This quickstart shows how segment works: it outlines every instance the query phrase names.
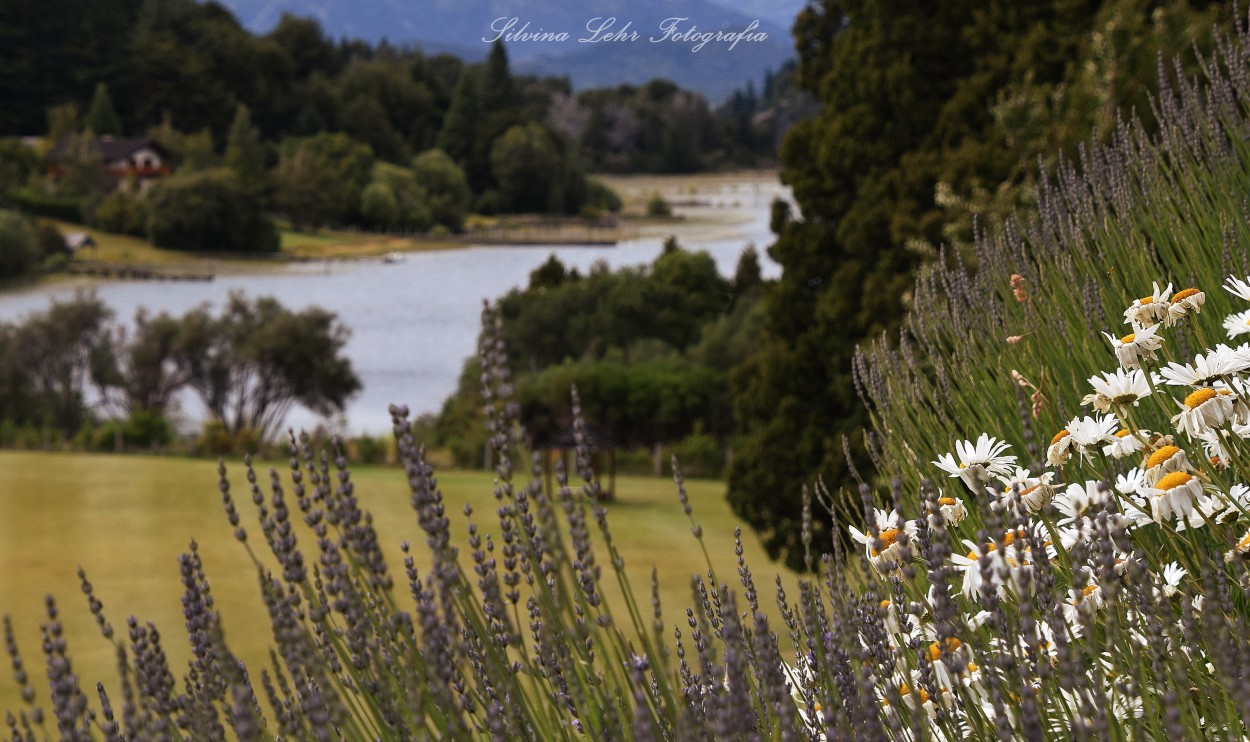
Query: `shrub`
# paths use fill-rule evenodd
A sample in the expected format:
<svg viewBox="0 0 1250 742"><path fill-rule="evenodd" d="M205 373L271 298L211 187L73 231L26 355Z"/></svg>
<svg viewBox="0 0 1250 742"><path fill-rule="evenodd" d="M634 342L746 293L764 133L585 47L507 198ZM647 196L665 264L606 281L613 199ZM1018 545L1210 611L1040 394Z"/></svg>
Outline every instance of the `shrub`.
<svg viewBox="0 0 1250 742"><path fill-rule="evenodd" d="M645 208L645 212L648 217L661 218L668 218L672 216L672 209L668 202L656 191L648 200Z"/></svg>
<svg viewBox="0 0 1250 742"><path fill-rule="evenodd" d="M147 228L149 237L156 246L185 250L207 250L273 252L279 250L279 237L276 227L242 186L234 173L227 169L213 169L165 179L151 189L148 199L149 214Z"/></svg>
<svg viewBox="0 0 1250 742"><path fill-rule="evenodd" d="M23 275L33 270L40 260L40 247L36 231L27 219L14 212L0 210L0 278L9 278Z"/></svg>
<svg viewBox="0 0 1250 742"><path fill-rule="evenodd" d="M94 210L93 221L94 225L107 232L140 236L144 235L147 228L147 214L144 201L122 190L116 190L101 200Z"/></svg>
<svg viewBox="0 0 1250 742"><path fill-rule="evenodd" d="M35 188L28 187L16 190L9 195L9 199L13 206L19 210L32 215L76 223L84 221L83 204L85 200L81 197L53 196L45 194Z"/></svg>

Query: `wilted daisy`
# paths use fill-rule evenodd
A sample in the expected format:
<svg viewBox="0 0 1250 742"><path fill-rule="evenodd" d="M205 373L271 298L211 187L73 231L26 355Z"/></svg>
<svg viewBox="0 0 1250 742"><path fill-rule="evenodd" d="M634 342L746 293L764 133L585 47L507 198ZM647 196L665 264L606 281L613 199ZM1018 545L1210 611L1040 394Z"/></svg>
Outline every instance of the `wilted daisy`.
<svg viewBox="0 0 1250 742"><path fill-rule="evenodd" d="M1223 326L1230 338L1235 338L1244 334L1250 334L1250 310L1246 310L1226 316L1223 322Z"/></svg>
<svg viewBox="0 0 1250 742"><path fill-rule="evenodd" d="M1066 428L1057 433L1052 438L1047 450L1047 464L1051 466L1061 466L1067 462L1070 457L1073 442L1070 433Z"/></svg>
<svg viewBox="0 0 1250 742"><path fill-rule="evenodd" d="M1153 360L1163 343L1163 339L1158 336L1158 325L1148 327L1138 328L1135 332L1119 338L1106 333L1103 333L1113 347L1121 367L1131 370L1140 368L1143 360L1147 361Z"/></svg>
<svg viewBox="0 0 1250 742"><path fill-rule="evenodd" d="M853 526L847 526L853 538L864 546L870 562L879 572L886 573L899 565L902 557L902 545L899 541L901 535L913 536L916 528L914 521L906 520L897 510L887 511L874 508L873 516L876 535L862 532Z"/></svg>
<svg viewBox="0 0 1250 742"><path fill-rule="evenodd" d="M1146 486L1152 486L1161 478L1167 474L1179 471L1190 472L1192 468L1184 451L1175 445L1165 445L1154 451L1143 463L1145 474L1144 478Z"/></svg>
<svg viewBox="0 0 1250 742"><path fill-rule="evenodd" d="M1161 290L1157 282L1153 282L1153 290L1151 295L1135 300L1131 306L1124 312L1125 322L1138 326L1150 326L1166 319L1168 313L1169 301L1172 290L1172 283L1168 284L1166 288Z"/></svg>
<svg viewBox="0 0 1250 742"><path fill-rule="evenodd" d="M1244 300L1250 301L1250 276L1247 276L1245 280L1241 280L1231 275L1227 277L1224 287L1227 291Z"/></svg>
<svg viewBox="0 0 1250 742"><path fill-rule="evenodd" d="M1187 518L1193 513L1195 501L1202 496L1201 482L1194 476L1186 472L1171 472L1160 479L1145 492L1150 498L1152 516L1156 522L1164 522L1179 518Z"/></svg>
<svg viewBox="0 0 1250 742"><path fill-rule="evenodd" d="M967 516L968 512L963 502L957 498L943 495L940 491L937 502L939 510L946 525L956 525L963 521ZM930 518L930 526L936 527L935 518Z"/></svg>
<svg viewBox="0 0 1250 742"><path fill-rule="evenodd" d="M1213 495L1214 504L1213 513L1214 519L1218 524L1230 519L1235 519L1243 515L1250 514L1250 487L1240 483L1232 486L1227 493L1217 493Z"/></svg>
<svg viewBox="0 0 1250 742"><path fill-rule="evenodd" d="M1168 308L1168 315L1164 322L1165 326L1173 326L1186 318L1190 313L1198 314L1205 301L1205 293L1195 288L1188 288L1177 292L1171 299Z"/></svg>
<svg viewBox="0 0 1250 742"><path fill-rule="evenodd" d="M1226 562L1230 562L1239 556L1244 557L1250 554L1250 531L1246 531L1248 532L1236 543L1232 549L1225 554L1224 558Z"/></svg>
<svg viewBox="0 0 1250 742"><path fill-rule="evenodd" d="M1099 412L1108 412L1113 405L1137 405L1139 400L1152 393L1144 372L1140 369L1127 370L1119 369L1092 377L1088 381L1094 390L1093 394L1087 396L1082 400L1082 404L1090 404Z"/></svg>
<svg viewBox="0 0 1250 742"><path fill-rule="evenodd" d="M1171 363L1159 369L1159 378L1166 384L1176 386L1207 386L1218 380L1242 373L1250 368L1250 355L1221 344L1204 355L1198 355L1192 365L1188 364Z"/></svg>
<svg viewBox="0 0 1250 742"><path fill-rule="evenodd" d="M1142 431L1137 435L1133 435L1128 429L1121 429L1115 433L1112 439L1102 449L1103 454L1113 458L1118 459L1140 452L1146 447L1141 437L1149 435L1148 431Z"/></svg>
<svg viewBox="0 0 1250 742"><path fill-rule="evenodd" d="M960 477L972 492L990 482L993 476L1008 472L1016 460L1015 455L1002 455L1009 448L1008 444L982 433L975 444L968 440L956 442L954 456L948 453L941 455L937 461L931 462L953 477Z"/></svg>
<svg viewBox="0 0 1250 742"><path fill-rule="evenodd" d="M1203 387L1189 394L1181 405L1181 412L1171 420L1178 431L1195 438L1204 432L1221 427L1233 417L1234 398L1230 391Z"/></svg>
<svg viewBox="0 0 1250 742"><path fill-rule="evenodd" d="M1054 494L1054 488L1051 484L1054 476L1054 472L1044 472L1035 478L1028 469L1017 467L1012 474L999 476L999 480L1004 486L1004 496L1018 496L1021 502L1030 513L1035 513L1049 503Z"/></svg>

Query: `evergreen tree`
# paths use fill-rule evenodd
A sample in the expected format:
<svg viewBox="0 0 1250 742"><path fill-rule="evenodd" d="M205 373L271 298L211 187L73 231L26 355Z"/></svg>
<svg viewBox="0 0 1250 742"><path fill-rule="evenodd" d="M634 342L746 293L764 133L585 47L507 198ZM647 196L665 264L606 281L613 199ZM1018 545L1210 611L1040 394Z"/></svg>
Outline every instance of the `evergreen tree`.
<svg viewBox="0 0 1250 742"><path fill-rule="evenodd" d="M479 143L481 138L479 97L475 69L466 66L462 71L438 137L438 148L444 151L463 167L473 190L478 193L483 190L489 177L489 163L482 155Z"/></svg>
<svg viewBox="0 0 1250 742"><path fill-rule="evenodd" d="M93 98L84 121L84 125L98 136L119 136L123 133L120 119L114 107L106 84L102 82L96 86Z"/></svg>
<svg viewBox="0 0 1250 742"><path fill-rule="evenodd" d="M252 125L250 112L244 104L238 104L228 135L225 153L225 165L234 171L246 189L257 189L263 184L266 173L266 154L257 129Z"/></svg>

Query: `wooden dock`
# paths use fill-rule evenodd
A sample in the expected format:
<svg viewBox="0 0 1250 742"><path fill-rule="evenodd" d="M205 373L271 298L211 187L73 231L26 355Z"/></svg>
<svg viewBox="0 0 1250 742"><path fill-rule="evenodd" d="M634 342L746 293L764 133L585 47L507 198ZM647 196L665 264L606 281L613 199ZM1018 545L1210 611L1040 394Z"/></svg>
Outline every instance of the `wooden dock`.
<svg viewBox="0 0 1250 742"><path fill-rule="evenodd" d="M180 281L203 282L212 281L215 277L213 273L196 272L174 269L148 264L130 264L99 261L71 261L55 269L55 272L77 275L128 280L163 281Z"/></svg>

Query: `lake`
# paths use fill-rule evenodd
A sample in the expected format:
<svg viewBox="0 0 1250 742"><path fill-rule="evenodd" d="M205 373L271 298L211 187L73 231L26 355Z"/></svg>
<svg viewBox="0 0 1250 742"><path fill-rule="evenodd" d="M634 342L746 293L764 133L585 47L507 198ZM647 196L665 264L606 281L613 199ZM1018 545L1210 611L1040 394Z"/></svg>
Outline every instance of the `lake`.
<svg viewBox="0 0 1250 742"><path fill-rule="evenodd" d="M221 275L206 284L83 279L0 295L0 321L13 321L28 313L45 309L51 299L68 299L78 288L91 287L117 314L119 320L128 321L139 307L179 314L207 301L219 309L230 292L238 290L250 296L271 295L293 310L316 305L333 312L353 331L346 350L364 387L349 403L343 419L332 426L353 433L389 433L388 404L406 403L414 414L437 411L455 387L465 359L475 352L482 303L528 282L529 273L554 252L564 264L584 272L600 260L614 268L653 261L660 252L666 235L676 234L684 248L709 252L724 275L731 277L741 252L748 243L758 248L765 277L776 277L781 270L764 252L774 239L769 229L770 205L775 197L789 198L789 191L773 178L744 176L740 179L639 179L636 187L659 190L673 205L679 220L614 247L554 246L493 246L404 253L400 262L323 262L264 268L254 275ZM297 407L285 421L295 428L311 428L323 421L312 412ZM183 426L194 427L204 412L191 397L183 397ZM614 186L629 188L630 179L620 179Z"/></svg>

